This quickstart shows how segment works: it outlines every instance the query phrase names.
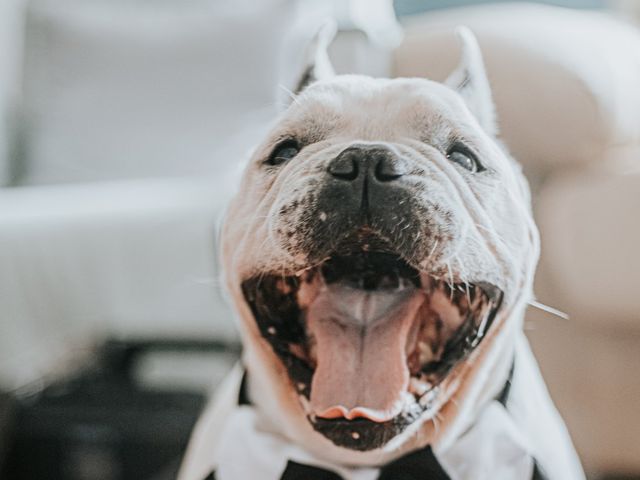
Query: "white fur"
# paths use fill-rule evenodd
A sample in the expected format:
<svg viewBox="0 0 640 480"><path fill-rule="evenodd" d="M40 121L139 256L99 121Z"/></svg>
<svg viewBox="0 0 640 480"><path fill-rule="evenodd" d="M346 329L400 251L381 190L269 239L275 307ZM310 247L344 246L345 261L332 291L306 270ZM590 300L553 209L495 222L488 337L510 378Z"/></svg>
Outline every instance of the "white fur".
<svg viewBox="0 0 640 480"><path fill-rule="evenodd" d="M225 279L241 321L240 328L245 348L243 361L250 373L249 392L263 427L329 464L370 466L383 465L405 453L430 444L441 453L452 447L502 388L515 354L516 376L513 394L514 418L550 479L577 480L584 478L566 431L550 400L522 333L524 308L532 296L532 282L538 255L538 234L531 215L528 190L519 167L494 140L495 122L489 87L476 40L468 30L461 30L464 59L445 85L422 79L384 80L358 76L339 76L316 81L296 98L249 163L228 214L222 238ZM328 161L353 142L389 144L421 173L416 195L426 202L437 202L451 213L447 221L434 215L433 222L447 229L447 240L435 245L425 262L425 270L436 273L446 269L460 280L484 278L500 287L505 293L503 307L486 337L469 358L457 365L444 382L437 419L426 415L380 449L358 452L341 448L313 430L282 363L261 336L239 286L248 275L269 271L294 272L305 264L295 251L303 239L299 221L315 206L308 196ZM201 480L213 458L221 423L234 402L234 387L224 388L199 424L180 476L180 480ZM468 141L491 171L488 175L472 177L451 163L442 152L441 144L453 135ZM263 162L275 144L286 135L315 139L292 161L275 171L266 171ZM280 209L294 199L301 201L300 211L283 217ZM237 387L238 373L229 381Z"/></svg>

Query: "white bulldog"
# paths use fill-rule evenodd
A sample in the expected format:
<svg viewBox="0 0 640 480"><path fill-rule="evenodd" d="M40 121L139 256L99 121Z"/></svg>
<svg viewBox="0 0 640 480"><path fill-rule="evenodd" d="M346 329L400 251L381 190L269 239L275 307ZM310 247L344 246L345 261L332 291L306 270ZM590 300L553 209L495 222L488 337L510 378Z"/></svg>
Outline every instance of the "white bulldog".
<svg viewBox="0 0 640 480"><path fill-rule="evenodd" d="M332 75L325 49L329 33L322 31L296 97L248 164L238 192L229 209L222 236L226 284L239 314L244 348L243 369L233 372L197 426L180 475L181 480L288 479L301 478L354 479L400 478L467 479L584 479L581 467L562 422L549 397L522 331L525 307L532 298L532 281L539 251L538 234L531 214L528 187L519 167L497 141L493 103L478 44L469 29L458 30L463 46L462 62L444 84L416 78L381 79Z"/></svg>

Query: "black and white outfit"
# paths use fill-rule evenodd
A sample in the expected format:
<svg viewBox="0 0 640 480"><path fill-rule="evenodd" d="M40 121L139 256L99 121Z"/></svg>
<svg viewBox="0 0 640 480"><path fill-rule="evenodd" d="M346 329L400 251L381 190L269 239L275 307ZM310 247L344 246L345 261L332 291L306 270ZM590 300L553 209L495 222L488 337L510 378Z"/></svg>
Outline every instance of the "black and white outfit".
<svg viewBox="0 0 640 480"><path fill-rule="evenodd" d="M186 458L179 480L232 480L249 479L272 480L520 480L560 480L581 478L574 475L567 477L561 476L563 469L581 471L577 458L569 456L557 446L568 439L566 432L554 432L556 439L550 438L543 453L514 419L510 411L518 376L531 374L517 356L510 378L500 396L486 406L473 425L444 451L439 451L437 446L430 446L406 455L380 468L348 467L333 465L315 457L263 425L257 411L246 396L243 386L245 382L244 371L235 371L235 406L222 419L218 412L215 426L204 417ZM550 462L545 463L539 454L553 455L554 450L558 456ZM545 422L545 407L540 407L541 416L533 421ZM555 468L554 473L548 472L547 463ZM215 443L215 448L207 449L207 442ZM223 441L211 442L212 434Z"/></svg>

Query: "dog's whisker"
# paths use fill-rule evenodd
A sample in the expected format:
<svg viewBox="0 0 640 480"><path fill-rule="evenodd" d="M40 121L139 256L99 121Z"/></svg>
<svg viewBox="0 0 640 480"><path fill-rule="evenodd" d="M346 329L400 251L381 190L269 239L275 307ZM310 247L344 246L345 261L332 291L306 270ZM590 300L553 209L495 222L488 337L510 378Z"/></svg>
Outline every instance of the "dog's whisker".
<svg viewBox="0 0 640 480"><path fill-rule="evenodd" d="M466 293L466 297L469 305L471 305L471 300L469 286L469 282L465 279L463 280L464 286L464 290L461 285L460 287L459 285L459 290L464 293ZM456 254L454 258L458 264L460 269L460 272L465 272L466 270L460 259L460 257Z"/></svg>
<svg viewBox="0 0 640 480"><path fill-rule="evenodd" d="M426 259L421 262L420 266L425 269L425 273L426 272L426 268L430 262L437 248L439 243L439 239L436 239L432 248Z"/></svg>
<svg viewBox="0 0 640 480"><path fill-rule="evenodd" d="M439 416L437 412L431 419L432 423L433 423L436 436L439 434L439 426L438 421L441 420L437 417Z"/></svg>
<svg viewBox="0 0 640 480"><path fill-rule="evenodd" d="M450 263L446 261L446 264L448 272L448 277L447 282L449 287L450 293L450 302L453 298L453 293L455 284L454 283L453 275Z"/></svg>
<svg viewBox="0 0 640 480"><path fill-rule="evenodd" d="M296 94L284 85L282 84L278 84L278 87L284 91L290 98L292 102L297 103L298 103L298 99Z"/></svg>
<svg viewBox="0 0 640 480"><path fill-rule="evenodd" d="M542 303L535 300L531 300L527 303L531 306L547 313L555 316L564 320L569 320L570 316L566 313L560 310Z"/></svg>
<svg viewBox="0 0 640 480"><path fill-rule="evenodd" d="M510 248L508 244L502 236L498 234L495 230L489 228L481 224L477 223L475 223L476 227L485 231L494 238L502 244L502 246L508 249Z"/></svg>

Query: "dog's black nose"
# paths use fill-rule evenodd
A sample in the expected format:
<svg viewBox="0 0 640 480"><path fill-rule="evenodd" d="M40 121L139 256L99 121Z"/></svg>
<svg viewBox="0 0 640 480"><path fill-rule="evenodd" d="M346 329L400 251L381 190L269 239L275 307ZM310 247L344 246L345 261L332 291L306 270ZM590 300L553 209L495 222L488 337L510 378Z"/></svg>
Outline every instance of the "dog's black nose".
<svg viewBox="0 0 640 480"><path fill-rule="evenodd" d="M353 145L345 149L335 158L330 162L327 169L329 174L337 179L348 181L352 182L366 175L380 182L387 182L395 180L406 174L406 167L401 157L388 147L380 144L374 144L372 145Z"/></svg>

